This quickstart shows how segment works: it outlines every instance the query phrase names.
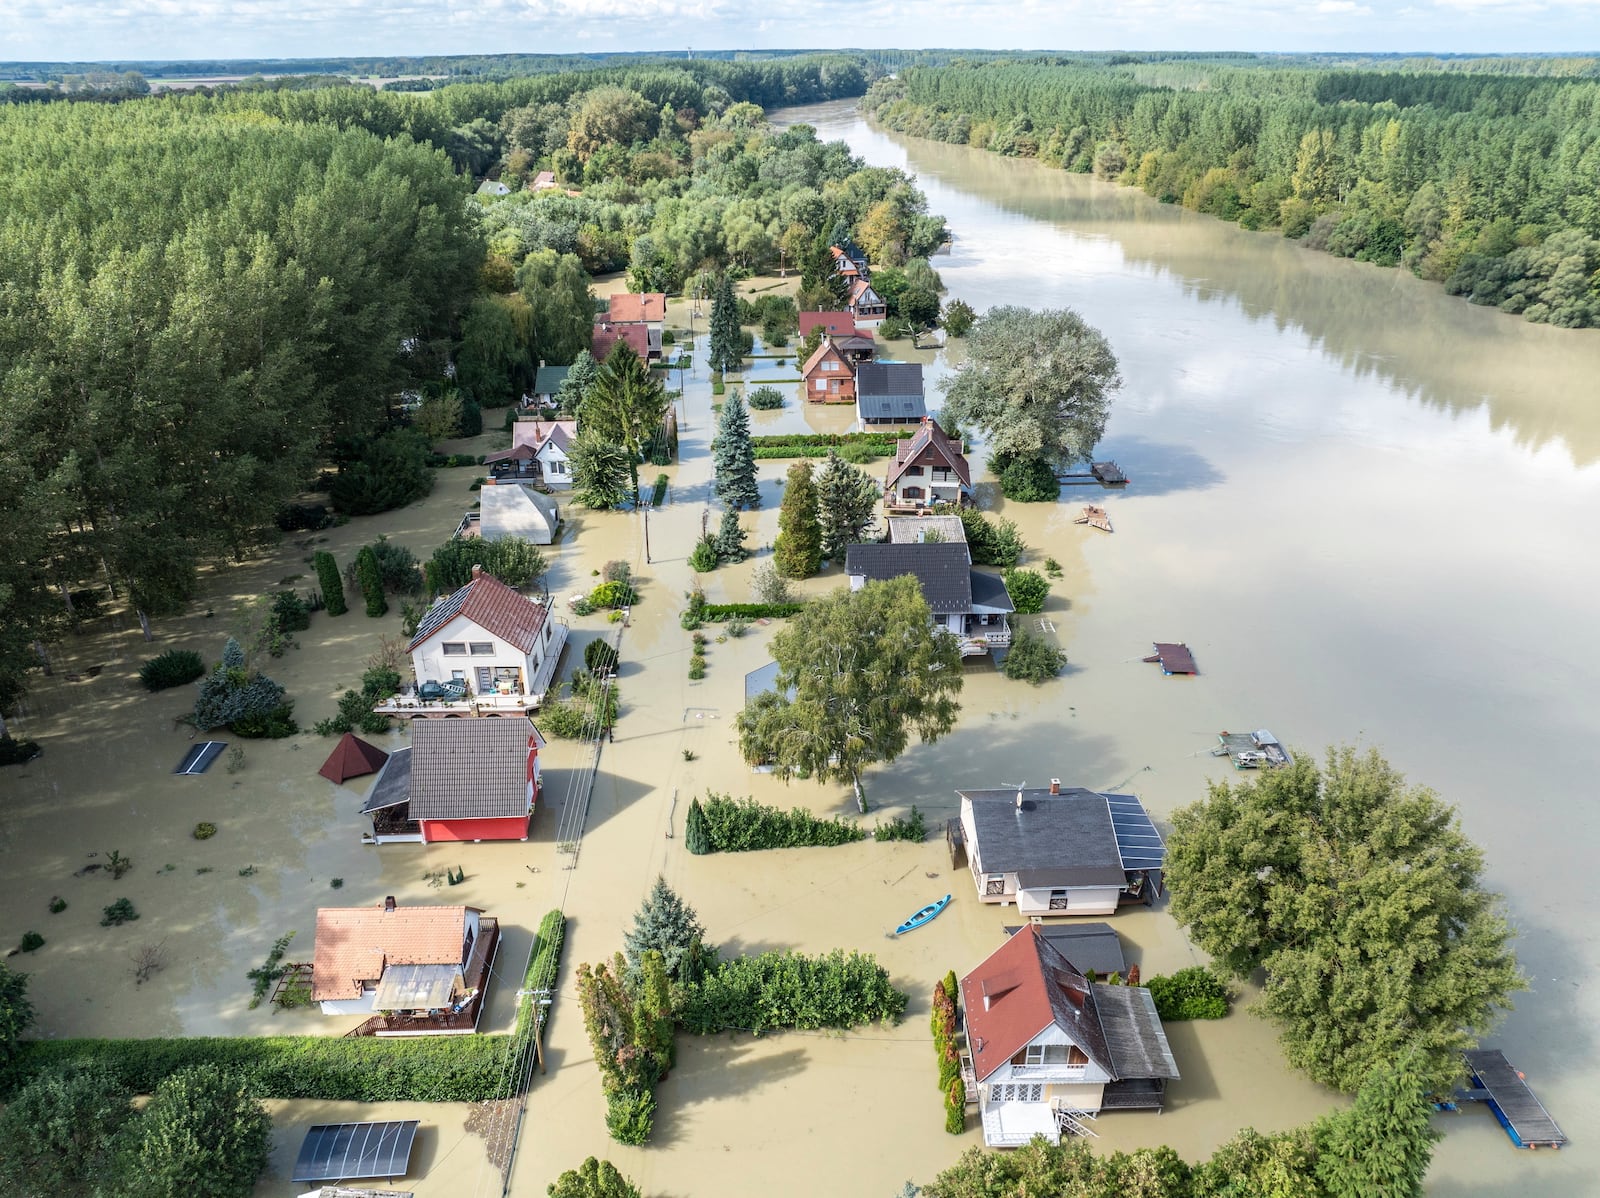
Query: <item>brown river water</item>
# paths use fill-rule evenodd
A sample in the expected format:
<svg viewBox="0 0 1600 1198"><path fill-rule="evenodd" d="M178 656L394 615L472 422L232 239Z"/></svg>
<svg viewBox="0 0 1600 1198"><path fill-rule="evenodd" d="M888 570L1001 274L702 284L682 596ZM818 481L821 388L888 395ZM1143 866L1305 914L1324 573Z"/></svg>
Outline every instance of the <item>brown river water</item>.
<svg viewBox="0 0 1600 1198"><path fill-rule="evenodd" d="M1562 1153L1517 1153L1483 1110L1442 1117L1430 1193L1475 1196L1589 1192L1597 1118L1594 971L1600 952L1582 909L1598 838L1590 785L1599 765L1600 665L1586 652L1600 580L1589 531L1600 500L1600 333L1551 330L1471 307L1403 274L1337 260L1039 165L877 133L842 103L789 112L877 164L909 168L957 236L936 263L951 293L974 305L1074 306L1109 335L1127 377L1102 448L1134 478L1126 493L1067 491L1057 505L986 504L1018 521L1030 546L1064 565L1044 615L1071 660L1064 679L1036 690L972 668L956 732L867 777L874 811L950 815L956 786L1046 781L1137 791L1159 819L1232 771L1208 752L1220 730L1267 726L1293 748L1368 744L1458 805L1514 922L1530 989L1487 1043L1504 1048L1575 1142ZM925 1017L933 981L990 953L1014 915L980 908L938 841L693 858L681 849L684 806L709 789L851 815L842 790L751 775L739 760L730 724L772 629L710 645L705 680L688 681L689 638L676 621L709 492L710 383L702 366L684 377L682 460L647 535L639 514L573 512L549 576L556 597L587 589L608 558L634 562L643 596L623 637L622 720L602 754L578 858L556 852L556 826L578 797L582 753L559 740L546 753L545 798L529 844L362 847L358 811L370 778L336 788L314 774L333 741L246 742L244 769L173 778L191 736L173 722L193 701L187 689L147 697L133 676L141 660L171 645L217 655L233 603L300 573L313 547L347 558L381 532L425 555L455 529L475 470L443 470L429 499L211 575L193 612L158 625L153 647L119 614L63 644L15 729L46 744L40 762L0 772L0 944L39 930L46 947L10 962L31 972L41 1035L340 1034L357 1020L249 1007L247 972L291 929L290 960L308 960L316 907L382 900L472 902L507 929L484 1027L507 1029L532 927L556 904L571 921L544 1075L534 1080L509 1188L530 1197L588 1154L610 1157L652 1197L820 1193L889 1198L907 1178L925 1180L982 1137L946 1135ZM576 963L608 957L658 872L687 897L724 950L875 951L913 1001L902 1025L850 1034L682 1037L649 1148L626 1149L607 1140L599 1082L573 993ZM1163 1115L1115 1114L1098 1122L1099 1148L1165 1143L1198 1158L1246 1124L1268 1131L1308 1120L1340 1100L1285 1068L1271 1028L1243 1009L1223 1021L1168 1029L1182 1074ZM275 1159L259 1198L298 1194L288 1170L307 1124L376 1117L423 1120L408 1188L425 1197L500 1193L483 1112L459 1105L275 1103ZM399 616L369 620L357 610L335 621L319 614L294 651L269 664L307 724L326 715ZM1119 914L1115 925L1147 975L1198 960L1164 908ZM847 428L847 412L790 405L753 415L757 431ZM1154 639L1188 641L1203 674L1173 679L1138 661ZM784 463L762 463L764 509L745 518L755 547L771 544ZM920 905L949 891L956 900L936 922L899 941L885 933ZM751 563L705 576L712 600L746 599ZM77 872L115 848L135 863L123 880ZM136 987L130 956L159 943L168 967ZM1109 507L1113 536L1070 523L1089 501ZM99 908L125 894L142 918L101 929ZM896 342L889 356L927 361L932 381L953 363ZM575 647L611 628L594 616L571 619ZM459 864L465 884L434 890L422 875ZM793 380L793 360L751 373ZM812 593L840 584L836 569L804 585ZM199 819L220 825L213 840L190 838ZM463 447L479 453L505 440L490 432Z"/></svg>

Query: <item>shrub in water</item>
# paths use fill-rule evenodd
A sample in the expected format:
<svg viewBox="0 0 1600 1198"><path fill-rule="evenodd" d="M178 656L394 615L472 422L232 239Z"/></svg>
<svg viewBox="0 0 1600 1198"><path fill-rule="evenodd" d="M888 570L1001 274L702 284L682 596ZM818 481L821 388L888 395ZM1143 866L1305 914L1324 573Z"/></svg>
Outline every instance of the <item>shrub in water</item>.
<svg viewBox="0 0 1600 1198"><path fill-rule="evenodd" d="M19 951L23 953L29 953L37 950L45 944L45 940L43 936L34 931L28 931L23 934L19 946Z"/></svg>
<svg viewBox="0 0 1600 1198"><path fill-rule="evenodd" d="M101 926L115 926L138 919L140 916L129 899L124 897L103 908L103 917L101 921Z"/></svg>
<svg viewBox="0 0 1600 1198"><path fill-rule="evenodd" d="M380 571L373 547L369 545L361 548L356 561L357 578L365 601L366 614L372 618L382 617L386 612L387 608Z"/></svg>
<svg viewBox="0 0 1600 1198"><path fill-rule="evenodd" d="M169 650L145 663L139 670L139 676L146 689L153 692L192 682L203 676L205 672L204 662L199 653L187 650Z"/></svg>
<svg viewBox="0 0 1600 1198"><path fill-rule="evenodd" d="M215 823L202 821L197 823L192 832L192 837L197 840L205 840L214 836L218 830Z"/></svg>
<svg viewBox="0 0 1600 1198"><path fill-rule="evenodd" d="M1228 1012L1229 1001L1227 987L1211 971L1203 967L1196 966L1181 970L1172 975L1151 977L1145 984L1154 1001L1158 1016L1164 1021L1224 1018Z"/></svg>
<svg viewBox="0 0 1600 1198"><path fill-rule="evenodd" d="M769 386L760 386L751 391L746 400L748 408L763 410L781 409L784 405L784 396L777 388Z"/></svg>
<svg viewBox="0 0 1600 1198"><path fill-rule="evenodd" d="M1056 677L1066 662L1066 655L1042 636L1024 627L1018 627L1003 667L1006 678L1025 681L1037 685Z"/></svg>
<svg viewBox="0 0 1600 1198"><path fill-rule="evenodd" d="M840 845L863 839L866 833L857 825L838 818L822 819L799 807L787 811L759 804L752 798L738 800L710 791L702 805L711 851L733 852L780 848Z"/></svg>
<svg viewBox="0 0 1600 1198"><path fill-rule="evenodd" d="M342 581L334 557L328 551L318 551L314 556L314 568L317 574L323 598L329 615L334 616L345 614L348 610Z"/></svg>
<svg viewBox="0 0 1600 1198"><path fill-rule="evenodd" d="M653 1131L653 1119L656 1103L649 1089L625 1089L608 1096L606 1120L608 1132L617 1142L628 1145L642 1145L648 1142Z"/></svg>
<svg viewBox="0 0 1600 1198"><path fill-rule="evenodd" d="M1035 571L1020 569L1007 569L1003 575L1004 583L1018 614L1029 614L1041 612L1050 588L1049 580Z"/></svg>

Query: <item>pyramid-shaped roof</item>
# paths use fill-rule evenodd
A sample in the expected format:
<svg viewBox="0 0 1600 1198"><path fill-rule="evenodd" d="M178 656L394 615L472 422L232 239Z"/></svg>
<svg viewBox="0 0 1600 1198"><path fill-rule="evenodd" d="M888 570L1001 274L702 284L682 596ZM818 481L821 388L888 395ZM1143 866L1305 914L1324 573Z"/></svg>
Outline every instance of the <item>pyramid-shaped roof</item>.
<svg viewBox="0 0 1600 1198"><path fill-rule="evenodd" d="M337 784L341 784L348 779L376 772L386 761L388 754L351 733L345 733L318 772L322 776Z"/></svg>

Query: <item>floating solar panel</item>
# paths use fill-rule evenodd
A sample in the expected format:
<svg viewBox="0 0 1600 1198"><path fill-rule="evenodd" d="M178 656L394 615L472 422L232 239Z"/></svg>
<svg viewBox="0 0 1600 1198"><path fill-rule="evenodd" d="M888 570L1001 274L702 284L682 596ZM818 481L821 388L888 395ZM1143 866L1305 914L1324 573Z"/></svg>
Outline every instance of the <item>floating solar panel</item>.
<svg viewBox="0 0 1600 1198"><path fill-rule="evenodd" d="M197 775L205 772L227 746L227 742L213 741L193 746L173 772L177 775Z"/></svg>
<svg viewBox="0 0 1600 1198"><path fill-rule="evenodd" d="M1126 870L1158 870L1163 868L1165 851L1164 843L1139 799L1132 795L1106 794L1106 799L1111 816L1120 856Z"/></svg>
<svg viewBox="0 0 1600 1198"><path fill-rule="evenodd" d="M339 1181L349 1179L402 1177L406 1175L413 1144L420 1120L315 1125L309 1129L294 1166L291 1180L298 1182Z"/></svg>

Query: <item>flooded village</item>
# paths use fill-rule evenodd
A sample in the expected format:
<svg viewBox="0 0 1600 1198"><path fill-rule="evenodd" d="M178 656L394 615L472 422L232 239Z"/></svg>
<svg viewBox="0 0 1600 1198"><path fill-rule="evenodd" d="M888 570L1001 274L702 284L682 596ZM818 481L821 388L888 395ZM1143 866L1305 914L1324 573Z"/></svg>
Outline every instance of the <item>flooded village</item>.
<svg viewBox="0 0 1600 1198"><path fill-rule="evenodd" d="M1281 1132L1349 1101L1291 1068L1246 983L1225 1018L1162 1022L1142 989L1107 980L1172 974L1207 962L1174 921L1161 879L1169 816L1219 782L1254 777L1337 743L1376 747L1459 809L1507 903L1530 988L1492 1038L1567 1127L1594 1124L1591 975L1597 952L1569 898L1597 836L1582 799L1593 762L1594 666L1577 654L1598 568L1582 548L1600 484L1595 412L1547 413L1535 393L1593 393L1600 357L1594 335L1519 324L1356 264L1323 259L1078 176L884 134L839 103L781 114L917 176L955 236L935 259L950 300L1076 309L1112 341L1126 381L1088 476L1067 478L1055 503L1004 500L976 437L951 438L937 426L943 382L966 360L961 338L884 339L868 262L843 254L852 320L830 322L815 354L762 350L713 389L706 302L633 303L620 276L595 281L599 298L620 297L596 332L670 359L678 453L636 510L588 511L561 486L567 430L486 414L484 434L436 446L489 463L440 467L431 495L404 508L286 537L274 553L206 574L203 597L145 639L120 609L62 641L10 729L46 747L38 760L0 772L0 898L9 940L36 927L48 942L25 960L40 1037L487 1035L514 1029L535 930L550 909L566 914L565 941L524 1109L502 1104L270 1100L274 1149L258 1198L304 1193L294 1169L308 1129L343 1123L419 1121L399 1172L364 1183L422 1195L537 1194L589 1155L610 1160L647 1195L890 1194L931 1179L967 1149L1082 1134L1098 1153L1164 1144L1199 1159L1245 1127ZM849 785L782 779L747 762L736 723L785 620L756 617L742 636L709 622L699 647L680 617L696 586L711 604L753 603L755 571L771 562L789 459L758 460L759 507L742 515L751 557L699 572L688 558L717 515L711 442L728 391L781 390L782 408L749 412L755 436L902 429L907 447L862 467L884 488L874 539L793 586L799 601L909 573L963 653L960 715L952 731L864 774L865 814ZM658 876L694 908L723 958L772 951L871 953L910 1002L903 1018L853 1029L680 1036L646 1147L614 1143L578 996L578 964L610 960ZM248 741L182 726L193 688L144 693L138 666L169 647L219 656L235 604L279 587L314 588L316 552L345 563L381 535L418 556L497 522L543 544L549 570L522 594L475 575L405 637L401 614L319 613L268 671L296 702L297 736ZM1480 1195L1583 1190L1591 1147L1526 1158L1486 1111L1443 1112L1429 1192ZM685 844L690 802L719 794L873 826L920 812L924 839L693 855ZM1028 613L931 508L965 503L1017 525L1031 570L1055 565L1042 609ZM617 648L615 726L573 739L539 732L540 709L599 641ZM387 639L405 642L399 673L417 689L388 701L389 731L357 734L375 753L314 732ZM929 1027L935 983L959 978L968 1102L959 1135L948 1134ZM1065 652L1062 675L1034 687L996 666L1021 628ZM279 951L309 1000L252 1002L250 972ZM576 602L622 561L636 595L620 616ZM1010 1014L1054 987L1070 997L1041 1032ZM794 293L793 272L741 280L741 297ZM1531 534L1511 514L1536 487L1544 519ZM101 908L125 895L138 920L105 928ZM206 740L229 742L203 767L178 772ZM1561 586L1524 587L1557 554ZM333 959L332 943L367 945L367 961ZM136 980L141 952L162 964Z"/></svg>

